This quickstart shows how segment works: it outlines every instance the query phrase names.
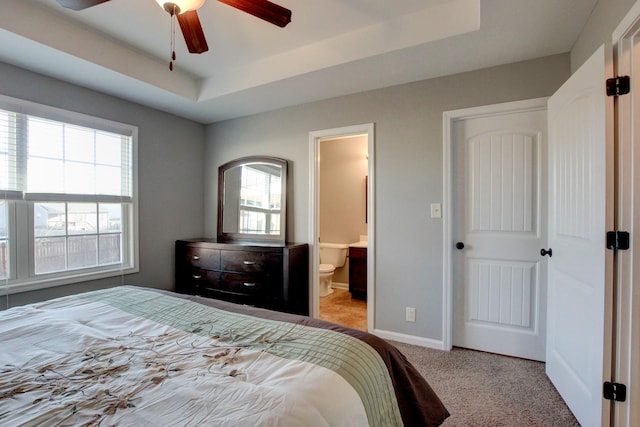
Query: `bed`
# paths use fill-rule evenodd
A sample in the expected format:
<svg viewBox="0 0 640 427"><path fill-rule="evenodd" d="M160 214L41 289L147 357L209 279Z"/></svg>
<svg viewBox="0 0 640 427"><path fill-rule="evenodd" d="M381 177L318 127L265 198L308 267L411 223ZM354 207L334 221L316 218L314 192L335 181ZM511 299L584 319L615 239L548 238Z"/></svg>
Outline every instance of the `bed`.
<svg viewBox="0 0 640 427"><path fill-rule="evenodd" d="M133 286L120 286L10 309L0 313L0 425L195 426L203 425L226 426L433 426L441 424L449 413L427 383L395 347L373 335L308 317L276 312L214 300Z"/></svg>

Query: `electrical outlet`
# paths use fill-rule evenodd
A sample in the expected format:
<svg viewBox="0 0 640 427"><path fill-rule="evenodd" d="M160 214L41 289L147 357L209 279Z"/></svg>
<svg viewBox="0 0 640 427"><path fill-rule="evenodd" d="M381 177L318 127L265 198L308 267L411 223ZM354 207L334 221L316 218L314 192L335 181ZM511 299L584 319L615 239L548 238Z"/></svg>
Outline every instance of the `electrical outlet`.
<svg viewBox="0 0 640 427"><path fill-rule="evenodd" d="M409 322L413 322L413 324L416 320L416 309L412 307L406 307L406 321Z"/></svg>

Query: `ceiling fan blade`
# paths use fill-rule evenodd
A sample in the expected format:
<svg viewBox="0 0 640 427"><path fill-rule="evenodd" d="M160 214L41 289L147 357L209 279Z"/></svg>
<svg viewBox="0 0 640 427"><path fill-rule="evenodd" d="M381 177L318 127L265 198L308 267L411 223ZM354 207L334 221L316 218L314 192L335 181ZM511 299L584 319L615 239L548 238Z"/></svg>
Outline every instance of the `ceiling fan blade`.
<svg viewBox="0 0 640 427"><path fill-rule="evenodd" d="M190 54L191 53L202 53L208 51L208 47L200 21L196 9L177 15L177 18Z"/></svg>
<svg viewBox="0 0 640 427"><path fill-rule="evenodd" d="M280 27L284 27L291 22L292 11L267 0L218 0L221 2L250 14L271 23Z"/></svg>
<svg viewBox="0 0 640 427"><path fill-rule="evenodd" d="M110 0L56 0L62 7L70 9L77 11L82 10L108 1Z"/></svg>

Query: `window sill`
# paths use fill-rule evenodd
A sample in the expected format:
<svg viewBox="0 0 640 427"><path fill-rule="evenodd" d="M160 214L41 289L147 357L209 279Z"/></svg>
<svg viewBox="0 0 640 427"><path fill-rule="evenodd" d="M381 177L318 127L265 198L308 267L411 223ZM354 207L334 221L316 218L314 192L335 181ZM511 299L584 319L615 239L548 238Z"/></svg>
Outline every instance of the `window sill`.
<svg viewBox="0 0 640 427"><path fill-rule="evenodd" d="M139 272L139 268L135 266L123 268L119 267L113 269L90 272L78 273L61 277L33 278L29 280L13 281L6 282L0 279L0 295L9 295L72 284L76 283L85 282L112 277L122 276Z"/></svg>

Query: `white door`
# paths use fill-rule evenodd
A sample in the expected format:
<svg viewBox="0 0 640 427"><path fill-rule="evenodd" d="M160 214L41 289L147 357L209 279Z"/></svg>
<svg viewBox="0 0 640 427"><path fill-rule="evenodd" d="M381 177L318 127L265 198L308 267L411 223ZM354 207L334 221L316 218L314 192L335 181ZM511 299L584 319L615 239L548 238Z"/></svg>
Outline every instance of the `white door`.
<svg viewBox="0 0 640 427"><path fill-rule="evenodd" d="M545 360L545 333L546 273L539 252L546 242L546 207L544 193L546 172L543 161L546 157L546 107L523 111L508 111L458 120L453 125L452 141L453 199L453 239L458 248L453 255L453 345L536 360Z"/></svg>
<svg viewBox="0 0 640 427"><path fill-rule="evenodd" d="M549 125L549 245L553 252L548 261L548 320L546 368L549 377L583 427L608 425L610 406L602 396L603 380L610 375L611 343L611 329L612 252L606 249L606 231L612 229L613 211L612 149L613 145L613 100L605 96L605 80L612 75L610 55L603 45L551 98L548 103Z"/></svg>

